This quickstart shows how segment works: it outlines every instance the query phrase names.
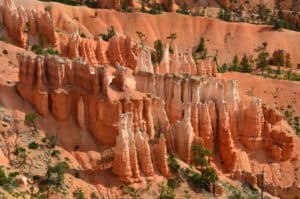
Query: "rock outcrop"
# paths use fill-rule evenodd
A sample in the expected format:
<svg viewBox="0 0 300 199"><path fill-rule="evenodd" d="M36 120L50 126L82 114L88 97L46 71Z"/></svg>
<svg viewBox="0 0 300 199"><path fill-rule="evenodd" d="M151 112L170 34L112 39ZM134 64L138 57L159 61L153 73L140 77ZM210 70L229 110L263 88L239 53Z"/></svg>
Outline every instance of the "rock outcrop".
<svg viewBox="0 0 300 199"><path fill-rule="evenodd" d="M205 103L203 104L199 104L198 110L199 112L199 133L197 136L201 138L203 146L211 152L213 153L214 151L214 134L212 124L212 122L209 110L209 105Z"/></svg>
<svg viewBox="0 0 300 199"><path fill-rule="evenodd" d="M133 51L131 46L132 44L130 37L122 38L124 37L115 36L109 40L109 42L107 50L107 56L111 64L114 65L117 63L121 64L134 70L135 70L137 64L136 57L135 53Z"/></svg>
<svg viewBox="0 0 300 199"><path fill-rule="evenodd" d="M73 118L82 130L90 132L97 142L114 148L113 160L111 164L105 164L98 167L103 169L112 167L114 174L126 183L139 182L141 178L141 171L147 178L151 179L157 169L163 176L168 176L167 152L177 154L180 159L189 163L193 159L191 149L194 144L201 144L219 157L224 172L253 172L254 176L258 175L257 162L250 154L258 152L272 159L275 165L282 165L292 159L294 154L294 140L285 127L282 116L278 111L263 105L260 99L247 96L240 96L237 81L231 81L226 82L210 77L197 77L189 75L156 74L148 71L139 70L134 73L136 88L126 84L130 81L134 81L125 67L118 64L111 66L92 65L82 59L71 60L50 55L33 57L18 54L19 68L19 81L17 85L17 89L22 97L29 101L42 116L47 117L50 113L56 120L63 121ZM82 162L83 167L87 170L97 168L92 158L76 152L76 158ZM277 186L282 186L279 180L267 179L269 183L276 182ZM137 67L141 68L144 62L140 62Z"/></svg>
<svg viewBox="0 0 300 199"><path fill-rule="evenodd" d="M22 6L17 6L13 0L4 0L1 9L1 13L2 15L0 20L4 27L8 37L20 47L25 48L32 44L32 41L39 40L41 46L47 44L53 46L57 46L57 34L54 27L53 20L49 12L46 8L45 11L28 10L23 8Z"/></svg>
<svg viewBox="0 0 300 199"><path fill-rule="evenodd" d="M115 76L111 82L106 66L98 66L94 67L79 59L73 61L55 56L37 57L24 56L19 54L18 58L20 66L19 82L17 88L20 94L33 105L40 114L46 117L50 112L57 120L66 120L71 117L76 118L77 123L82 128L92 132L99 142L110 145L114 145L118 130L119 116L125 108L122 101L125 97L122 93L127 93L128 89L125 84L126 81L123 67L119 66L120 69L116 71ZM133 124L137 124L137 127L142 127L142 124L149 123L144 121L143 108L144 94L134 91L131 93L134 98L129 95L125 96L131 101L139 103L131 103L134 109L139 111L139 116L133 116ZM120 94L114 96L113 92L119 92ZM146 131L153 132L153 128Z"/></svg>
<svg viewBox="0 0 300 199"><path fill-rule="evenodd" d="M151 152L148 140L148 135L144 132L140 131L135 134L135 139L138 157L140 165L141 168L146 177L153 176L154 174L154 170L151 158Z"/></svg>
<svg viewBox="0 0 300 199"><path fill-rule="evenodd" d="M168 177L169 175L169 169L167 159L167 151L166 142L164 134L161 134L160 136L157 145L156 143L154 147L155 153L155 162L157 166L159 171L160 171L163 176Z"/></svg>
<svg viewBox="0 0 300 199"><path fill-rule="evenodd" d="M138 52L137 58L136 63L137 61L135 72L140 72L138 71L145 72L154 73L154 69L151 58L151 51L150 49L145 47L141 47Z"/></svg>
<svg viewBox="0 0 300 199"><path fill-rule="evenodd" d="M243 112L241 119L241 132L240 136L242 144L245 146L249 149L256 149L260 147L259 145L262 145L263 137L262 133L263 129L264 121L264 117L262 107L262 103L260 99L253 97L250 101L248 106Z"/></svg>
<svg viewBox="0 0 300 199"><path fill-rule="evenodd" d="M115 148L113 166L113 173L117 175L122 181L130 183L131 182L132 172L131 164L130 159L130 144L132 144L129 140L128 123L128 116L127 114L123 114L120 119L119 134L116 140L116 144Z"/></svg>
<svg viewBox="0 0 300 199"><path fill-rule="evenodd" d="M179 157L183 160L187 162L190 162L192 157L192 145L194 137L194 133L193 128L191 122L191 106L187 104L186 103L184 110L184 117L182 121L178 122L173 126L173 130L175 137L175 143L176 151Z"/></svg>
<svg viewBox="0 0 300 199"><path fill-rule="evenodd" d="M3 6L1 11L2 13L2 17L1 21L3 25L6 29L7 33L11 36L15 43L21 47L26 47L27 41L27 34L25 34L26 26L26 18L27 16L25 11L23 7L17 7L13 1L8 0L4 0L3 2Z"/></svg>
<svg viewBox="0 0 300 199"><path fill-rule="evenodd" d="M194 143L200 143L213 152L218 151L225 170L229 172L242 168L249 172L249 162L246 151L250 151L263 150L271 156L274 160L279 161L290 159L293 153L293 140L283 128L281 123L282 117L274 109L263 107L260 99L254 97L250 98L245 98L242 102L238 89L238 83L234 81L223 82L210 78L200 80L186 76L153 74L144 72L136 72L137 90L142 92L149 93L156 95L165 101L164 108L169 122L173 125L169 138L167 141L168 150L174 146L180 158L186 161L189 161L188 145L191 145L190 141L190 132L192 132ZM184 104L189 104L192 108L188 121L183 116L183 110ZM180 136L181 142L178 141ZM243 146L241 150L240 146Z"/></svg>

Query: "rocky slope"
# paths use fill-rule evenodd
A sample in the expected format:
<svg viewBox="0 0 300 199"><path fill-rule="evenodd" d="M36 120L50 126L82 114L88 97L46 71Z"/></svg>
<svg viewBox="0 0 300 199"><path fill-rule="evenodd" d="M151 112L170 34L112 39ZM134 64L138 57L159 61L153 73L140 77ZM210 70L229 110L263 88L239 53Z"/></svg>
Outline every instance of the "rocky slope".
<svg viewBox="0 0 300 199"><path fill-rule="evenodd" d="M91 38L94 44L88 44L91 42L83 42L87 44L81 44L83 51L90 46L95 50L99 33L105 33L108 27L114 26L117 32L122 35L130 36L133 41L139 41L136 31L143 32L147 38L146 43L151 47L156 39L161 39L165 43L168 36L172 33L177 33L176 43L181 53L188 51L198 45L201 36L205 38L208 48L208 56L214 56L218 54L218 58L219 64L227 63L231 62L236 53L241 58L245 53L250 56L256 57L257 51L264 41L268 43L267 51L271 53L279 48L291 54L292 65L296 66L300 61L297 42L299 39L299 33L292 31L284 30L280 32L274 31L269 26L258 26L241 23L228 23L210 18L185 16L172 13L168 13L156 16L147 14L135 13L121 13L108 10L96 10L83 7L71 7L55 3L43 3L36 1L17 1L17 5L13 2L5 0L2 5L2 21L15 21L6 27L5 22L3 23L4 27L2 37L19 45L24 46L26 42L29 49L33 44L40 44L39 39L40 36L44 37L44 43L45 47L49 46L56 47L64 57L73 52L69 52L68 44L71 38L77 38L72 35L76 32L83 37ZM182 27L184 27L185 31L182 35ZM25 30L30 26L30 31ZM26 23L31 25L26 26ZM48 28L41 28L44 26Z"/></svg>

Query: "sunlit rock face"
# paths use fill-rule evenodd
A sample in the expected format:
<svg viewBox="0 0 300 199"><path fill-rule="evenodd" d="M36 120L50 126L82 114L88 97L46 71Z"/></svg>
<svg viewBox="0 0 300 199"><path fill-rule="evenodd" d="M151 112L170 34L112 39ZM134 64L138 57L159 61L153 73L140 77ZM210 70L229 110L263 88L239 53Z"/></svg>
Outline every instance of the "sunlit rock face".
<svg viewBox="0 0 300 199"><path fill-rule="evenodd" d="M127 93L129 88L125 85L126 79L124 67L119 66L115 73L111 82L105 66L93 66L79 59L73 61L55 56L37 57L18 55L20 66L20 81L17 86L19 93L33 105L40 114L46 117L50 113L58 120L66 120L70 118L75 118L80 127L88 130L96 136L97 140L105 144L113 145L118 134L118 128L119 116L126 108L123 102L125 96L121 93ZM144 105L144 99L147 100L145 95L139 92L133 91L132 96L126 96L132 107L132 111L137 113L133 117L133 124L135 124L135 128L143 128L143 124L148 122L144 121L145 117L149 119L151 124L152 118L150 113L146 116L143 115ZM150 124L148 132L153 134L153 128ZM112 95L112 92L116 92L120 95Z"/></svg>
<svg viewBox="0 0 300 199"><path fill-rule="evenodd" d="M184 116L183 120L174 124L173 128L173 132L175 136L175 143L176 151L179 157L183 160L187 162L191 161L192 152L191 152L194 135L193 128L191 122L191 106L187 104L186 104L184 108Z"/></svg>
<svg viewBox="0 0 300 199"><path fill-rule="evenodd" d="M140 49L135 68L127 67L120 63L126 64L121 48L112 47L120 52L120 60L113 65L98 65L99 60L109 60L109 56L105 57L101 48L102 40L94 44L80 44L83 40L74 35L74 48L70 45L70 52L76 56L81 53L86 54L85 58L76 58L72 60L51 55L43 56L28 56L18 53L19 69L19 81L17 85L17 90L22 97L32 104L38 113L45 117L51 115L58 121L74 120L80 129L90 132L94 136L97 143L114 148L113 152L112 171L120 180L127 183L140 182L143 176L151 180L156 173L169 177L169 171L167 160L167 153L175 153L177 157L188 163L192 162L193 158L192 148L193 144L201 144L210 151L216 159L220 160L220 167L225 172L241 172L240 179L248 179L247 174L252 172L251 183L260 172L257 165L261 165L251 154L259 152L280 166L293 158L295 145L293 138L284 127L282 115L277 111L264 105L259 98L247 96L240 96L238 81L222 81L214 78L212 73L201 76L187 74L158 74L151 70L152 66L149 62L149 49ZM76 153L76 157L84 163L86 169L94 169L94 161L80 153ZM276 186L283 186L280 180L268 179L268 183L276 183ZM96 53L87 53L90 47L94 48ZM136 87L129 86L127 82L134 82ZM193 65L186 56L186 64ZM77 44L81 50L73 52L71 49L77 49ZM91 60L96 60L94 64L90 64ZM282 172L272 167L275 172ZM189 68L190 73L194 72Z"/></svg>
<svg viewBox="0 0 300 199"><path fill-rule="evenodd" d="M290 159L292 157L293 143L292 138L288 136L288 132L281 128L281 133L276 132L281 125L282 116L273 109L263 107L260 99L253 97L247 97L243 101L239 94L238 82L234 81L222 82L213 78L199 78L177 75L168 75L154 74L143 72L136 73L137 90L147 93L151 93L159 97L164 100L165 112L169 120L170 124L175 126L171 131L171 137L169 144L171 149L171 143L175 143L175 150L179 150L180 157L186 161L189 161L189 153L184 154L183 146L190 145L188 140L184 145L184 135L183 130L176 129L185 128L184 132L190 135L188 132L192 130L195 143L200 143L213 152L218 152L221 160L226 171L231 172L242 167L248 171L250 167L246 157L248 151L264 150L272 158L277 161L286 159L283 154L287 154ZM192 108L189 118L190 123L186 123L185 115L183 110L184 104L189 104ZM282 134L281 144L277 144L271 135L278 138L279 134ZM177 142L178 131L181 137L182 142ZM270 123L278 125L271 128ZM247 160L245 163L241 163L242 160ZM241 144L243 147L242 152L240 148ZM188 128L183 127L188 126Z"/></svg>
<svg viewBox="0 0 300 199"><path fill-rule="evenodd" d="M1 17L1 21L5 30L4 30L7 34L9 38L17 45L25 49L31 42L34 38L39 36L40 43L47 43L53 46L57 46L57 36L53 22L52 18L47 10L38 12L35 10L29 10L25 9L21 6L17 6L15 2L11 0L4 0L0 10L2 15Z"/></svg>

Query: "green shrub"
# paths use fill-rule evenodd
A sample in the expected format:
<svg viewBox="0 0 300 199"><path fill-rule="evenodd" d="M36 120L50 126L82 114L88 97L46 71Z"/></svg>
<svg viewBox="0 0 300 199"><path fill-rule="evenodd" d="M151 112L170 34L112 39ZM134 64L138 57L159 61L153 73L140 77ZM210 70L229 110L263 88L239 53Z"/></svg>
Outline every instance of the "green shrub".
<svg viewBox="0 0 300 199"><path fill-rule="evenodd" d="M198 189L205 189L209 191L210 184L215 182L218 181L218 177L216 172L214 168L210 167L205 167L207 168L203 168L201 174L198 173L189 169L188 168L184 170L184 173L189 183L194 187Z"/></svg>
<svg viewBox="0 0 300 199"><path fill-rule="evenodd" d="M273 24L273 29L276 30L280 30L287 27L287 21L285 19L273 18L271 21L272 26Z"/></svg>
<svg viewBox="0 0 300 199"><path fill-rule="evenodd" d="M26 162L27 156L26 151L27 150L21 147L17 146L16 145L15 150L13 153L17 158L16 162L18 166L24 166Z"/></svg>
<svg viewBox="0 0 300 199"><path fill-rule="evenodd" d="M171 170L174 174L177 174L180 168L180 166L178 162L173 154L171 154L168 158L168 165Z"/></svg>
<svg viewBox="0 0 300 199"><path fill-rule="evenodd" d="M25 115L24 123L29 126L34 127L35 132L37 130L36 125L35 123L38 116L37 113L30 113Z"/></svg>
<svg viewBox="0 0 300 199"><path fill-rule="evenodd" d="M77 169L74 174L74 177L79 178L80 178L80 173Z"/></svg>
<svg viewBox="0 0 300 199"><path fill-rule="evenodd" d="M85 197L83 191L81 189L77 189L77 190L73 192L73 197L76 199L85 199Z"/></svg>
<svg viewBox="0 0 300 199"><path fill-rule="evenodd" d="M45 5L44 11L49 12L51 12L51 7L52 6L48 5L46 7Z"/></svg>
<svg viewBox="0 0 300 199"><path fill-rule="evenodd" d="M46 138L45 136L42 140L43 143L46 143L47 147L51 149L51 148L55 148L57 141L57 137L55 136L47 136Z"/></svg>
<svg viewBox="0 0 300 199"><path fill-rule="evenodd" d="M204 168L201 173L201 177L203 185L207 187L207 189L210 183L215 183L218 179L217 173L216 173L215 169L211 167L206 167L208 168Z"/></svg>
<svg viewBox="0 0 300 199"><path fill-rule="evenodd" d="M252 72L252 68L249 62L249 60L246 54L245 53L240 64L241 69L239 70L242 72L249 73L247 72Z"/></svg>
<svg viewBox="0 0 300 199"><path fill-rule="evenodd" d="M200 40L200 42L196 50L197 53L200 53L204 51L205 49L205 41L203 37L201 37Z"/></svg>
<svg viewBox="0 0 300 199"><path fill-rule="evenodd" d="M39 55L43 55L44 53L44 51L40 45L36 44L34 44L31 48L31 50L35 53Z"/></svg>
<svg viewBox="0 0 300 199"><path fill-rule="evenodd" d="M69 165L65 162L60 162L53 166L49 166L46 174L47 182L47 183L49 186L54 185L57 187L61 187L63 185L64 181L64 173L65 173L68 168L69 170Z"/></svg>
<svg viewBox="0 0 300 199"><path fill-rule="evenodd" d="M229 68L231 72L232 71L239 71L240 67L239 64L238 57L236 54L233 59L231 67Z"/></svg>
<svg viewBox="0 0 300 199"><path fill-rule="evenodd" d="M169 188L174 189L178 188L180 186L180 182L181 183L179 178L177 177L176 177L172 179L168 179L168 180L167 184Z"/></svg>
<svg viewBox="0 0 300 199"><path fill-rule="evenodd" d="M235 190L231 193L232 194L228 196L228 199L244 199L244 198L241 193L240 191Z"/></svg>
<svg viewBox="0 0 300 199"><path fill-rule="evenodd" d="M59 51L54 49L50 47L51 48L43 48L39 45L38 44L34 44L31 49L35 54L40 55L44 55L48 54L53 55L59 55Z"/></svg>
<svg viewBox="0 0 300 199"><path fill-rule="evenodd" d="M15 149L16 150L12 153L17 156L21 154L22 153L26 152L26 149L22 148L23 147L16 146Z"/></svg>
<svg viewBox="0 0 300 199"><path fill-rule="evenodd" d="M90 196L91 199L99 199L99 198L95 192L92 192Z"/></svg>
<svg viewBox="0 0 300 199"><path fill-rule="evenodd" d="M122 189L124 193L130 196L132 197L130 198L136 199L140 199L141 197L137 190L133 187L131 186L126 186L128 185L124 186L123 185Z"/></svg>
<svg viewBox="0 0 300 199"><path fill-rule="evenodd" d="M121 5L121 11L124 12L128 12L129 13L133 11L131 7L128 7L128 3L126 0L122 2Z"/></svg>
<svg viewBox="0 0 300 199"><path fill-rule="evenodd" d="M187 4L186 3L184 4L179 8L181 9L176 10L177 13L185 15L189 15L190 13L190 11Z"/></svg>
<svg viewBox="0 0 300 199"><path fill-rule="evenodd" d="M54 55L59 55L59 51L52 48L48 48L46 51L47 54Z"/></svg>
<svg viewBox="0 0 300 199"><path fill-rule="evenodd" d="M35 142L31 142L28 146L29 149L33 149L34 150L39 148L39 144Z"/></svg>
<svg viewBox="0 0 300 199"><path fill-rule="evenodd" d="M159 194L158 199L174 199L176 198L176 194L174 193L174 189L168 188L170 187L163 185L165 184L159 184Z"/></svg>
<svg viewBox="0 0 300 199"><path fill-rule="evenodd" d="M111 38L116 35L116 32L114 26L110 26L112 27L107 28L107 32L108 33L104 34L103 33L98 35L105 41L109 41L110 39Z"/></svg>
<svg viewBox="0 0 300 199"><path fill-rule="evenodd" d="M98 8L98 4L97 1L91 0L87 0L86 2L85 0L85 5L91 8Z"/></svg>
<svg viewBox="0 0 300 199"><path fill-rule="evenodd" d="M228 71L228 66L225 62L220 68L218 65L217 70L219 73L224 73Z"/></svg>
<svg viewBox="0 0 300 199"><path fill-rule="evenodd" d="M161 14L163 10L161 5L157 3L154 3L150 5L150 9L147 13L155 15Z"/></svg>
<svg viewBox="0 0 300 199"><path fill-rule="evenodd" d="M51 156L54 157L58 158L60 154L60 151L56 150L54 150L51 152Z"/></svg>
<svg viewBox="0 0 300 199"><path fill-rule="evenodd" d="M177 39L177 33L172 33L166 38L169 40L173 41Z"/></svg>
<svg viewBox="0 0 300 199"><path fill-rule="evenodd" d="M219 18L225 21L230 22L231 20L231 10L228 8L222 9L222 7L219 11L218 16Z"/></svg>
<svg viewBox="0 0 300 199"><path fill-rule="evenodd" d="M86 38L86 35L82 32L79 34L81 38Z"/></svg>
<svg viewBox="0 0 300 199"><path fill-rule="evenodd" d="M207 57L207 50L205 46L205 40L202 36L200 39L200 41L194 53L193 54L194 59L197 60L199 59L197 58L204 59ZM200 55L200 57L197 56Z"/></svg>
<svg viewBox="0 0 300 199"><path fill-rule="evenodd" d="M4 171L2 166L0 166L0 187L3 187L4 189L9 191L13 189L18 187L18 184L15 178L15 177L20 174L17 172L13 172L11 173L7 176Z"/></svg>
<svg viewBox="0 0 300 199"><path fill-rule="evenodd" d="M257 60L257 68L260 68L262 72L262 76L264 73L264 72L268 67L269 66L268 59L269 54L265 51L261 51L258 55L256 62Z"/></svg>
<svg viewBox="0 0 300 199"><path fill-rule="evenodd" d="M193 145L192 147L193 155L193 159L197 167L199 165L203 167L209 166L208 165L207 155L208 156L212 155L211 154L210 152L201 145Z"/></svg>
<svg viewBox="0 0 300 199"><path fill-rule="evenodd" d="M163 44L161 40L156 40L154 43L154 47L155 51L151 53L151 57L152 63L157 64L155 63L159 64L161 62L163 55Z"/></svg>

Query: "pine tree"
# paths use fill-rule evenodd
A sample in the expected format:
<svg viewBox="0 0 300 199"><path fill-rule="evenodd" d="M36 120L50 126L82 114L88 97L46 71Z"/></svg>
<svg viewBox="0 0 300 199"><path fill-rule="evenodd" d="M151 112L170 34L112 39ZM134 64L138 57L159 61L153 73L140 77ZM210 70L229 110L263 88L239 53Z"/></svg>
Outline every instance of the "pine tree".
<svg viewBox="0 0 300 199"><path fill-rule="evenodd" d="M203 37L202 38L201 36L199 45L196 50L197 53L202 52L205 50L205 41Z"/></svg>
<svg viewBox="0 0 300 199"><path fill-rule="evenodd" d="M232 71L238 71L239 69L239 64L238 57L239 56L235 55L233 61L232 60L232 65L230 69Z"/></svg>
<svg viewBox="0 0 300 199"><path fill-rule="evenodd" d="M262 75L264 75L264 72L265 70L268 66L268 58L269 54L267 52L263 51L259 53L257 60L257 68L260 68L262 72Z"/></svg>
<svg viewBox="0 0 300 199"><path fill-rule="evenodd" d="M246 54L245 53L240 64L241 68L241 72L250 72L252 71L251 66L249 62L249 60Z"/></svg>

